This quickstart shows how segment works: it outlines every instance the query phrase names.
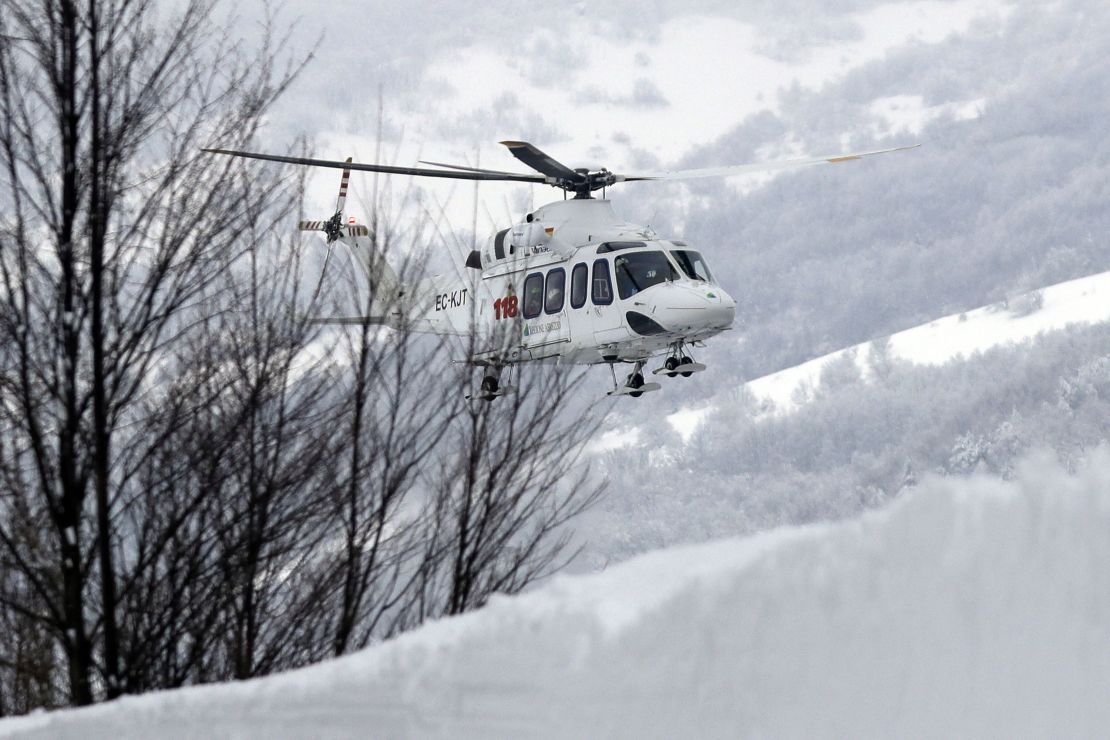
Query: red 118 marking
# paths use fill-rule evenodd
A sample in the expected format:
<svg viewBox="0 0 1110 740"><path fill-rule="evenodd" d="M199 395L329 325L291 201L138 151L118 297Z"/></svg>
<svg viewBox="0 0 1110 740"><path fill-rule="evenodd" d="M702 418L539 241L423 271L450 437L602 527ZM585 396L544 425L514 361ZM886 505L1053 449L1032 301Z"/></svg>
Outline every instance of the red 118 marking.
<svg viewBox="0 0 1110 740"><path fill-rule="evenodd" d="M518 297L513 295L504 298L500 298L494 301L495 320L499 320L509 318L515 318L518 313Z"/></svg>

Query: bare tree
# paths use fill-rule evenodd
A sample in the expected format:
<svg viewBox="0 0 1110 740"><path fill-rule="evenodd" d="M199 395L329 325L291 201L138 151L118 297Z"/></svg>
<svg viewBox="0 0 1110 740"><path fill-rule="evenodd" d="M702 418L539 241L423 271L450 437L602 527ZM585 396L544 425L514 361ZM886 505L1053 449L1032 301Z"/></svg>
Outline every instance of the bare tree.
<svg viewBox="0 0 1110 740"><path fill-rule="evenodd" d="M0 10L0 155L5 181L0 249L0 394L0 428L11 441L3 461L8 496L0 522L0 540L41 605L34 616L57 635L66 655L69 700L79 705L93 701L99 684L109 698L120 693L119 541L112 530L116 509L128 486L117 463L123 433L164 348L181 329L175 319L213 277L235 260L243 215L266 209L276 187L233 176L233 163L212 161L197 150L212 139L242 142L254 135L262 116L292 77L278 63L280 41L268 36L257 58L247 58L229 36L211 35L212 2L189 2L166 24L156 24L153 2L10 1ZM32 562L14 530L45 518L50 522L49 540L41 542L41 559Z"/></svg>
<svg viewBox="0 0 1110 740"><path fill-rule="evenodd" d="M427 460L434 457L464 398L451 387L429 381L427 368L450 366L450 345L441 339L418 336L404 323L392 329L368 321L344 332L344 394L348 412L344 432L347 436L336 488L337 531L343 534L330 569L338 578L331 649L337 655L390 635L407 625L406 620L424 533L413 495ZM369 206L369 259L398 262L399 274L410 282L420 278L425 251L421 229L399 230L398 220L414 214L408 193L396 206L375 186ZM363 291L351 283L353 302L367 316L377 313L399 314L404 310L399 294L372 279Z"/></svg>
<svg viewBox="0 0 1110 740"><path fill-rule="evenodd" d="M437 569L425 585L423 616L459 613L483 605L492 593L514 593L561 567L574 553L567 551L571 535L564 525L595 502L606 486L591 476L584 444L596 433L601 416L574 402L583 371L556 365L521 367L514 390L496 403L472 402L450 435L442 464L434 478L427 546L436 552Z"/></svg>
<svg viewBox="0 0 1110 740"><path fill-rule="evenodd" d="M580 463L583 442L597 424L566 410L576 378L555 367L530 373L515 393L493 404L465 399L472 369L460 361L480 338L453 340L417 335L404 319L392 329L370 323L325 330L310 319L318 307L302 288L301 245L290 243L286 229L300 200L301 183L272 168L211 158L198 150L212 142L244 148L297 69L279 66L284 43L266 30L258 53L246 56L231 36L210 35L212 2L192 0L159 24L151 1L9 1L0 6L0 429L0 714L114 698L122 693L260 675L355 649L436 616L481 606L492 592L514 592L559 566L567 545L564 523L597 496ZM371 207L372 253L410 265L421 264L421 235L396 231L376 197ZM362 306L367 316L382 306L381 286L372 284ZM444 368L430 384L426 368Z"/></svg>

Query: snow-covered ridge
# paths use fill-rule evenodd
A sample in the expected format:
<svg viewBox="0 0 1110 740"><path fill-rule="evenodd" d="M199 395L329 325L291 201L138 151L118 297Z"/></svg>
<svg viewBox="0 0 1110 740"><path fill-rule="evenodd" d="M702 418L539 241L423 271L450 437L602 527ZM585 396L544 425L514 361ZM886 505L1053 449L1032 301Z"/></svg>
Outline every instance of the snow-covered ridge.
<svg viewBox="0 0 1110 740"><path fill-rule="evenodd" d="M173 737L888 737L892 736L1051 737L1101 735L1110 721L1110 528L1110 454L1100 452L1073 478L1044 457L1025 462L1012 483L991 479L927 479L891 506L851 522L793 529L651 553L596 575L558 578L530 594L497 600L478 612L433 624L348 658L257 681L135 697L90 709L0 722L0 735L64 738Z"/></svg>
<svg viewBox="0 0 1110 740"><path fill-rule="evenodd" d="M993 304L960 314L954 314L889 336L888 356L892 359L927 365L937 365L1001 345L1026 341L1042 333L1060 329L1072 324L1093 324L1110 320L1110 271L1061 283L1015 297L1006 303ZM826 366L847 356L853 358L863 378L868 378L872 371L868 360L875 342L865 342L814 359L796 366L749 381L745 387L772 413L787 413L795 409L819 386L822 372ZM670 424L688 441L712 406L682 409L667 417Z"/></svg>

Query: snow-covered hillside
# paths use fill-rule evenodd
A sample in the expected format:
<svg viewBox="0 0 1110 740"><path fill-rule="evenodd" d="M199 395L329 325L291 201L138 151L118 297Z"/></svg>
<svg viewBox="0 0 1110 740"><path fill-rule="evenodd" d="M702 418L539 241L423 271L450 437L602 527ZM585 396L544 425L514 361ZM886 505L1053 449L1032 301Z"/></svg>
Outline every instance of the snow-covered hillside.
<svg viewBox="0 0 1110 740"><path fill-rule="evenodd" d="M1035 292L1017 296L1006 304L994 304L956 315L952 315L891 335L886 350L888 359L926 365L939 365L961 356L968 356L1002 344L1022 342L1042 333L1059 329L1074 324L1090 324L1110 320L1110 271L1047 287ZM830 364L847 357L854 359L863 379L872 373L871 358L875 342L865 342L814 359L797 366L749 381L745 386L765 407L769 413L784 413L796 408L820 386L822 373ZM701 405L680 410L667 417L669 422L687 441L713 406Z"/></svg>
<svg viewBox="0 0 1110 740"><path fill-rule="evenodd" d="M525 596L498 599L479 612L435 623L349 658L262 680L143 696L89 709L0 721L0 736L69 738L172 737L925 737L1092 737L1110 728L1110 558L1110 454L1099 453L1072 478L1045 457L1025 461L1014 480L932 478L885 509L845 523L779 530L747 538L657 551L590 577L561 577Z"/></svg>

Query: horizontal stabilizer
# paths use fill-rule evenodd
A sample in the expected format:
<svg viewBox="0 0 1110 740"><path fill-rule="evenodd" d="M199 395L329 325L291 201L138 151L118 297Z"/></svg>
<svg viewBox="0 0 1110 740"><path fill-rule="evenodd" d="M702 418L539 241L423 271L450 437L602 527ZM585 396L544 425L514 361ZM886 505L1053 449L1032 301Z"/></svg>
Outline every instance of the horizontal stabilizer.
<svg viewBox="0 0 1110 740"><path fill-rule="evenodd" d="M390 317L380 316L367 316L365 317L327 317L310 319L310 324L321 325L390 325L392 321Z"/></svg>

